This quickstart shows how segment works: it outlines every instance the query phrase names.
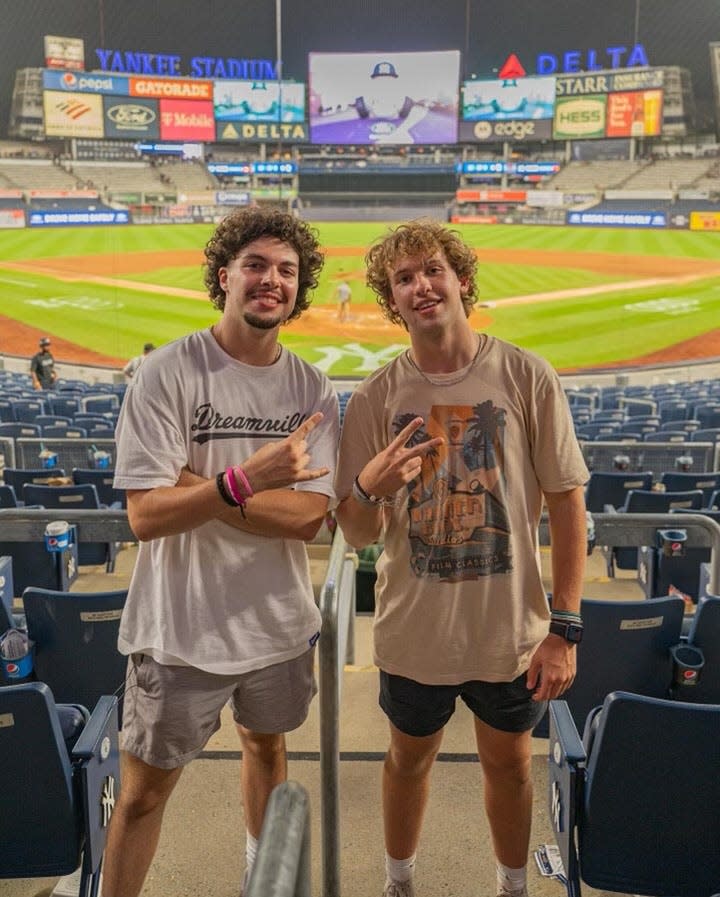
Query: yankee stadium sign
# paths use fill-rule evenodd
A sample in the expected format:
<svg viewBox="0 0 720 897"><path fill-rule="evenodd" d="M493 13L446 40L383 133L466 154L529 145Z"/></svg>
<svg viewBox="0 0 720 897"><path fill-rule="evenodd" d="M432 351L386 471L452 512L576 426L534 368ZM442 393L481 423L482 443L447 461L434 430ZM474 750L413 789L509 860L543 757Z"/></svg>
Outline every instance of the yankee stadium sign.
<svg viewBox="0 0 720 897"><path fill-rule="evenodd" d="M143 52L100 48L95 50L102 71L127 74L180 76L184 74L181 70L182 57L178 55L149 53ZM246 80L277 80L277 65L268 59L247 59L204 56L194 56L189 61L188 74L195 78L210 78L219 79L232 78Z"/></svg>

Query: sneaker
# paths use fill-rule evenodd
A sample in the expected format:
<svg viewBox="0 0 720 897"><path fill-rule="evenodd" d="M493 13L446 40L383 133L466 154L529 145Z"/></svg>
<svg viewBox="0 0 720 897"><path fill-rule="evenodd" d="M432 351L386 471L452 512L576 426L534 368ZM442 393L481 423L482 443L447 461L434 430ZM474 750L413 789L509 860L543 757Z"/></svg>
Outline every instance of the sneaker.
<svg viewBox="0 0 720 897"><path fill-rule="evenodd" d="M387 879L383 893L383 897L416 897L412 880L408 880L403 882Z"/></svg>
<svg viewBox="0 0 720 897"><path fill-rule="evenodd" d="M527 887L524 887L520 890L510 890L504 885L498 893L497 897L528 897Z"/></svg>

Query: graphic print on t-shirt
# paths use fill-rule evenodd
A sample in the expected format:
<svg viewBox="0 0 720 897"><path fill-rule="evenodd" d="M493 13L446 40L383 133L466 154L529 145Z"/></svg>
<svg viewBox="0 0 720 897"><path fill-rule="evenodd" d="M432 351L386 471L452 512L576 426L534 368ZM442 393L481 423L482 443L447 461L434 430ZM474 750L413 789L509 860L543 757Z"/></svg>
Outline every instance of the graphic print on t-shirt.
<svg viewBox="0 0 720 897"><path fill-rule="evenodd" d="M420 476L408 485L408 507L411 568L415 575L447 582L470 580L497 573L506 573L512 570L509 521L506 509L503 451L506 412L488 400L475 405L433 405L425 418L426 426L415 433L410 445L441 435L446 441L425 456ZM396 434L418 414L396 415L393 426Z"/></svg>

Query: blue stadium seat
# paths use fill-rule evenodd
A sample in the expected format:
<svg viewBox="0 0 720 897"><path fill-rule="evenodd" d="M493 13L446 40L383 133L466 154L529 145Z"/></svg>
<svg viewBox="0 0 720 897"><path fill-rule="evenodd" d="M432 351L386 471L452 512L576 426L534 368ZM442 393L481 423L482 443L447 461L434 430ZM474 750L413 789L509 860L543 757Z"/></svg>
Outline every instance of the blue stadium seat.
<svg viewBox="0 0 720 897"><path fill-rule="evenodd" d="M35 643L35 674L38 680L45 682L59 701L93 707L102 695L110 694L120 696L124 686L127 658L118 652L117 643L121 613L127 597L127 590L100 592L69 592L30 587L24 590L22 597L28 635Z"/></svg>
<svg viewBox="0 0 720 897"><path fill-rule="evenodd" d="M687 644L700 650L703 655L704 664L696 685L682 690L683 700L692 702L720 704L720 596L708 595L699 602L688 633Z"/></svg>
<svg viewBox="0 0 720 897"><path fill-rule="evenodd" d="M43 683L33 682L0 688L0 757L0 879L43 878L70 875L82 864L79 897L97 894L107 829L120 781L118 739L117 701L104 696L89 716L83 708L57 706L49 688Z"/></svg>
<svg viewBox="0 0 720 897"><path fill-rule="evenodd" d="M703 506L705 501L701 490L674 491L658 491L633 489L628 492L623 506L617 509L618 513L661 514L669 513L674 509L700 510ZM609 546L606 553L608 576L614 576L615 567L628 570L637 569L638 561L638 553L636 547L615 547Z"/></svg>
<svg viewBox="0 0 720 897"><path fill-rule="evenodd" d="M94 484L84 483L79 485L55 486L28 484L23 487L23 497L26 503L53 509L85 509L102 511L108 507L99 501L99 498ZM79 529L78 563L82 566L104 564L107 572L113 572L117 553L117 542L87 542L82 540L81 526ZM113 506L119 508L120 504Z"/></svg>
<svg viewBox="0 0 720 897"><path fill-rule="evenodd" d="M709 897L720 892L720 851L717 843L720 778L717 774L718 734L720 730L720 705L677 702L616 691L605 698L601 709L586 723L582 742L565 701L550 702L549 785L550 817L568 881L566 888L569 897L581 897L581 880L597 891L670 897Z"/></svg>
<svg viewBox="0 0 720 897"><path fill-rule="evenodd" d="M606 506L610 505L616 509L624 505L628 492L632 489L650 490L653 482L653 475L651 471L637 472L607 472L593 471L587 484L585 497L587 510L593 513L601 513L605 511Z"/></svg>
<svg viewBox="0 0 720 897"><path fill-rule="evenodd" d="M20 500L23 500L23 489L25 485L29 483L36 484L47 484L49 479L57 478L66 476L65 470L59 467L49 468L11 468L5 467L3 471L3 478L5 483L12 486Z"/></svg>
<svg viewBox="0 0 720 897"><path fill-rule="evenodd" d="M41 427L33 423L21 422L2 422L0 425L0 437L17 438L38 438L41 434Z"/></svg>
<svg viewBox="0 0 720 897"><path fill-rule="evenodd" d="M581 727L588 713L603 701L607 694L618 689L655 697L666 697L672 684L672 663L670 648L680 643L683 623L684 603L680 597L664 597L650 601L642 599L636 601L606 600L584 598L580 604L584 625L583 641L577 646L577 672L575 680L563 697L577 726ZM548 718L547 713L532 733L537 737L546 737L548 733Z"/></svg>
<svg viewBox="0 0 720 897"><path fill-rule="evenodd" d="M113 487L114 471L110 469L99 469L73 468L72 473L74 484L92 483L96 488L100 501L109 506L116 502L123 508L127 507L125 490L116 489Z"/></svg>
<svg viewBox="0 0 720 897"><path fill-rule="evenodd" d="M696 473L690 472L663 472L660 477L660 481L665 487L667 491L672 492L692 490L702 490L704 499L704 506L709 507L709 501L714 492L720 489L720 471L705 472Z"/></svg>

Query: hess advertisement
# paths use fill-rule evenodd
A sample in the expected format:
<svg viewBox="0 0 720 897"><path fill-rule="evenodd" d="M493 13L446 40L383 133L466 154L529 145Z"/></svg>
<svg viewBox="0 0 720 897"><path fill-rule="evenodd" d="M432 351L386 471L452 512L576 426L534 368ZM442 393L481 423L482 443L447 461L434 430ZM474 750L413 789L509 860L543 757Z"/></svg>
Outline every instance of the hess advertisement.
<svg viewBox="0 0 720 897"><path fill-rule="evenodd" d="M581 140L595 138L601 138L605 136L606 117L606 103L607 95L588 95L580 97L557 97L553 132L553 136L557 139Z"/></svg>

